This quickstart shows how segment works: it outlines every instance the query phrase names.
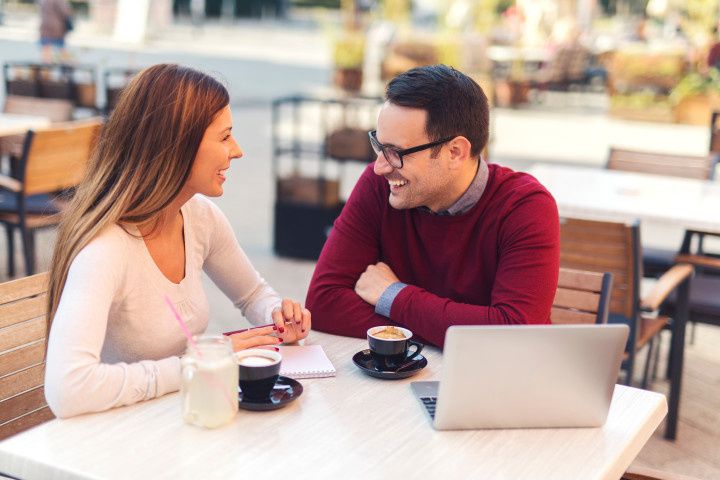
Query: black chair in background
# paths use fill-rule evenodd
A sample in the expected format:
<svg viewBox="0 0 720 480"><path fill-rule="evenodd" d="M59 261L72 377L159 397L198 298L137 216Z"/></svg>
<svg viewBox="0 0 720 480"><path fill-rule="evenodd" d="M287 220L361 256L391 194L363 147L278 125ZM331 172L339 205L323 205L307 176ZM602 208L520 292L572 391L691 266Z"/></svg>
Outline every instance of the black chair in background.
<svg viewBox="0 0 720 480"><path fill-rule="evenodd" d="M103 76L103 82L105 89L105 96L104 113L106 116L110 114L117 104L121 93L130 81L139 71L138 69L118 68L109 68L104 71Z"/></svg>
<svg viewBox="0 0 720 480"><path fill-rule="evenodd" d="M97 107L97 75L95 65L42 64L29 62L6 62L3 66L3 76L7 95L66 100L71 101L76 108L92 109L94 114Z"/></svg>

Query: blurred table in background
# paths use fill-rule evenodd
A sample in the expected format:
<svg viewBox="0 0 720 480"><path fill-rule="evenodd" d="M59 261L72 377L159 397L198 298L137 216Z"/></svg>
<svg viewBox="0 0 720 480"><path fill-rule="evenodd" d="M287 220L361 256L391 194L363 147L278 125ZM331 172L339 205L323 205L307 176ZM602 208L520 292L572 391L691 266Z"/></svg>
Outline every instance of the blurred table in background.
<svg viewBox="0 0 720 480"><path fill-rule="evenodd" d="M607 170L597 168L542 164L536 164L527 171L539 180L555 198L561 216L605 221L626 222L635 220L685 229L720 233L720 184L713 181L689 179L659 175Z"/></svg>
<svg viewBox="0 0 720 480"><path fill-rule="evenodd" d="M41 116L12 114L6 113L0 113L0 137L27 133L28 130L33 129L42 128L50 125L50 119Z"/></svg>

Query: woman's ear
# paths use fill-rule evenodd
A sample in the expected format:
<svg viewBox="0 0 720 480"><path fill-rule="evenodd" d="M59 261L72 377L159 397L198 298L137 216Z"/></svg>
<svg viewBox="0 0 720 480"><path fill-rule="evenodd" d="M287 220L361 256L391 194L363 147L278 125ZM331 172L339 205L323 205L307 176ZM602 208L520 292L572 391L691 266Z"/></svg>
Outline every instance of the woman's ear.
<svg viewBox="0 0 720 480"><path fill-rule="evenodd" d="M470 142L465 136L457 136L448 143L449 157L448 165L454 169L459 169L470 156L472 147Z"/></svg>

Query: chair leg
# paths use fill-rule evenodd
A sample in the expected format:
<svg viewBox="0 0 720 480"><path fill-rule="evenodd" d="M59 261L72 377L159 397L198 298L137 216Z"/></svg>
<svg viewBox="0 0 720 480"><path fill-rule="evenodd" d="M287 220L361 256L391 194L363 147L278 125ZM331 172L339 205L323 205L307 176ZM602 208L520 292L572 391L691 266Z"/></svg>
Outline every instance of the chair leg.
<svg viewBox="0 0 720 480"><path fill-rule="evenodd" d="M635 352L631 351L628 356L626 363L626 374L625 378L624 385L629 386L633 386L633 375L635 358Z"/></svg>
<svg viewBox="0 0 720 480"><path fill-rule="evenodd" d="M666 381L671 379L671 373L672 369L671 367L673 363L673 351L671 347L668 351L668 355L666 368L665 377ZM672 338L671 341L672 343Z"/></svg>
<svg viewBox="0 0 720 480"><path fill-rule="evenodd" d="M11 278L15 276L15 268L14 255L15 251L14 240L14 227L7 225L5 227L7 239L8 276Z"/></svg>
<svg viewBox="0 0 720 480"><path fill-rule="evenodd" d="M655 343L655 337L648 342L647 348L647 354L646 358L641 386L641 389L647 390L649 385L650 371L650 367L654 351L658 347Z"/></svg>
<svg viewBox="0 0 720 480"><path fill-rule="evenodd" d="M654 351L654 355L653 364L651 375L651 382L654 382L657 378L657 371L659 363L659 356L662 344L662 336L658 336L658 344Z"/></svg>
<svg viewBox="0 0 720 480"><path fill-rule="evenodd" d="M691 321L690 324L691 324L690 337L690 345L694 345L695 341L696 327L696 323L695 321Z"/></svg>
<svg viewBox="0 0 720 480"><path fill-rule="evenodd" d="M34 230L25 229L22 231L23 247L25 261L25 265L26 275L30 276L35 273L35 268L36 262L35 253Z"/></svg>

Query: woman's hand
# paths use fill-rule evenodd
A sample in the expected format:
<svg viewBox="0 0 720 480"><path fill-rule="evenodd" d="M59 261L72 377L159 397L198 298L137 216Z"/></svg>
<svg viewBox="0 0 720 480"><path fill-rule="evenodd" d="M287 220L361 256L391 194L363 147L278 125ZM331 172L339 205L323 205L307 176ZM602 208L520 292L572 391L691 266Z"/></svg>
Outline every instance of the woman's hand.
<svg viewBox="0 0 720 480"><path fill-rule="evenodd" d="M284 343L291 343L304 338L308 335L311 328L311 314L309 310L303 307L297 302L287 298L283 299L281 307L273 310L272 315L273 322L277 328L278 335Z"/></svg>
<svg viewBox="0 0 720 480"><path fill-rule="evenodd" d="M266 327L258 328L254 328L231 335L229 337L232 343L233 349L235 351L256 347L267 346L274 346L282 342L283 340L274 335L276 335L278 331L277 327L271 325Z"/></svg>

